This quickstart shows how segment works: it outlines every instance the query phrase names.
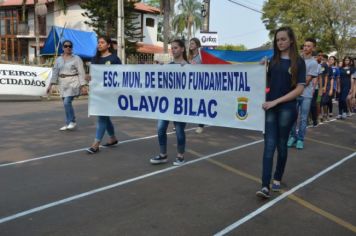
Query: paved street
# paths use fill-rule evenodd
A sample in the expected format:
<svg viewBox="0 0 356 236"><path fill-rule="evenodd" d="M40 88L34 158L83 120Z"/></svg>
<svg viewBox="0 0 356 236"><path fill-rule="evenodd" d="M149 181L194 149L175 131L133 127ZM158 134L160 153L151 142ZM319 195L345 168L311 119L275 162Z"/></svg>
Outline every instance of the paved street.
<svg viewBox="0 0 356 236"><path fill-rule="evenodd" d="M153 167L148 160L158 152L155 120L151 120L116 117L112 119L120 142L116 147L102 149L96 155L88 155L84 150L94 141L96 117L88 117L86 99L73 101L78 125L77 130L63 132L57 131L64 123L64 111L60 100L42 101L0 101L0 130L0 232L0 236L79 235L195 235L292 235L356 235L356 114L344 121L335 120L307 130L305 150L290 149L283 183L285 193L272 193L272 198L267 201L260 200L254 194L260 187L260 178L262 165L263 137L260 132L207 126L202 134L196 134L194 123L187 126L187 140L186 165L176 168L172 164L175 157L176 140L171 123L169 127L168 144L169 163Z"/></svg>

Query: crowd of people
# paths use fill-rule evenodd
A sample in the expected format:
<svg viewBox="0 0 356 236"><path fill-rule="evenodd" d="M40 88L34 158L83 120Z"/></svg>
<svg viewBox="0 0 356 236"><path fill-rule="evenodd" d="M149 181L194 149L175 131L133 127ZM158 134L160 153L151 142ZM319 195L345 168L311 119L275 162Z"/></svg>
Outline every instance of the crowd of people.
<svg viewBox="0 0 356 236"><path fill-rule="evenodd" d="M329 120L333 115L333 103L338 101L338 112L337 119L345 119L356 110L356 73L354 67L354 60L350 57L345 57L340 64L336 57L327 55L320 51L316 53L316 40L312 38L305 39L302 52L298 52L297 41L293 31L290 27L280 27L275 33L273 42L274 54L268 63L267 78L266 101L262 106L266 114L265 119L264 148L262 162L263 167L262 176L262 188L256 192L257 197L270 198L270 191L281 191L281 182L288 157L288 148L304 149L304 140L309 120L312 122L312 126L317 126L321 123ZM73 43L66 39L63 43L63 55L57 58L53 71L53 75L47 92L50 92L53 84L59 84L65 112L65 125L59 129L63 131L76 129L76 121L72 102L75 97L79 96L83 85L90 80L90 76L85 76L82 60L72 53ZM199 51L201 45L199 39L194 38L189 41L189 53L187 53L185 42L178 39L171 42L171 50L173 57L171 64L201 64L202 60ZM95 140L87 150L88 154L96 154L100 149L100 145L106 131L110 139L103 146L112 146L118 144L113 123L109 116L97 116ZM91 60L91 64L121 64L121 60L116 55L110 38L100 36L98 40L96 56ZM169 120L159 120L157 126L159 149L159 154L150 159L150 164L160 164L168 162L167 145L167 129L169 124ZM180 165L185 163L184 155L186 142L185 129L187 123L173 121L177 139L177 154L173 164ZM277 148L277 165L272 179L273 156ZM201 124L196 129L197 133L202 133L205 125Z"/></svg>

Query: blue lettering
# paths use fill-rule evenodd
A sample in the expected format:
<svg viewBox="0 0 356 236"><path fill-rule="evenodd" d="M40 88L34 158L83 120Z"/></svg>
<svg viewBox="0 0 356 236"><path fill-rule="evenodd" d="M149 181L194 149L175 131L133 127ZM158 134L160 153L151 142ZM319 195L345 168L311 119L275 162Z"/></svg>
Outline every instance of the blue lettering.
<svg viewBox="0 0 356 236"><path fill-rule="evenodd" d="M178 115L182 113L183 109L182 106L183 102L181 98L175 98L174 107L174 114Z"/></svg>
<svg viewBox="0 0 356 236"><path fill-rule="evenodd" d="M216 106L215 107L217 106L217 101L215 100L210 100L208 104L208 113L210 118L215 118L217 116L217 112L216 111L212 112L212 106Z"/></svg>
<svg viewBox="0 0 356 236"><path fill-rule="evenodd" d="M158 97L156 96L154 101L153 101L151 96L148 97L148 98L150 106L152 109L150 109L154 112L155 112L158 104Z"/></svg>
<svg viewBox="0 0 356 236"><path fill-rule="evenodd" d="M247 72L245 72L245 84L246 88L245 86L245 91L250 91L250 88L247 83L248 79L247 81Z"/></svg>
<svg viewBox="0 0 356 236"><path fill-rule="evenodd" d="M138 107L135 107L134 104L133 98L130 94L129 98L130 104L130 109L133 111L137 111L138 109Z"/></svg>
<svg viewBox="0 0 356 236"><path fill-rule="evenodd" d="M193 100L191 97L189 100L189 115L192 116L197 116L197 114L194 110L193 112ZM187 103L188 103L188 99L185 99Z"/></svg>
<svg viewBox="0 0 356 236"><path fill-rule="evenodd" d="M203 99L200 99L200 102L197 114L197 116L200 116L202 114L205 118L207 114L206 109L205 103Z"/></svg>
<svg viewBox="0 0 356 236"><path fill-rule="evenodd" d="M159 102L159 109L161 113L164 113L168 110L169 102L167 97L162 97Z"/></svg>
<svg viewBox="0 0 356 236"><path fill-rule="evenodd" d="M118 98L118 105L121 110L127 110L129 105L128 102L129 104L129 102L126 96L122 95L121 94Z"/></svg>
<svg viewBox="0 0 356 236"><path fill-rule="evenodd" d="M245 80L243 74L243 72L240 72L240 76L238 77L240 77L239 90L237 91L245 91L245 82L244 84Z"/></svg>
<svg viewBox="0 0 356 236"><path fill-rule="evenodd" d="M141 96L140 103L139 108L140 106L140 111L144 110L145 109L147 111L149 111L148 105L146 100L145 96Z"/></svg>
<svg viewBox="0 0 356 236"><path fill-rule="evenodd" d="M107 78L108 80L107 75L108 72L106 71L104 71L103 78L104 76L103 83L104 88L105 87L109 86L107 84Z"/></svg>

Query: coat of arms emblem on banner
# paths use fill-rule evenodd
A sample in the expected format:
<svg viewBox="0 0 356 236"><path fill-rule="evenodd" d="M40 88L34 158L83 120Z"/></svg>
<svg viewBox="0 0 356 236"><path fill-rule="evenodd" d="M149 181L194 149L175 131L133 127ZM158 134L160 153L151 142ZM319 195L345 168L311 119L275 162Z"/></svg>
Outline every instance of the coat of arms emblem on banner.
<svg viewBox="0 0 356 236"><path fill-rule="evenodd" d="M241 97L237 98L237 104L236 117L241 120L245 120L247 118L248 114L247 109L248 111L248 98L246 97Z"/></svg>

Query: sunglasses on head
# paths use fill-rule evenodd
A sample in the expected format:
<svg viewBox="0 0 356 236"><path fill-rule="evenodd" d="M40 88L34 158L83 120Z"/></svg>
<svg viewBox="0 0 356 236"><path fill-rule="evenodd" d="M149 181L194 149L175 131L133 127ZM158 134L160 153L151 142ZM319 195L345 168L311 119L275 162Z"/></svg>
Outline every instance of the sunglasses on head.
<svg viewBox="0 0 356 236"><path fill-rule="evenodd" d="M72 48L72 45L63 45L64 48Z"/></svg>

